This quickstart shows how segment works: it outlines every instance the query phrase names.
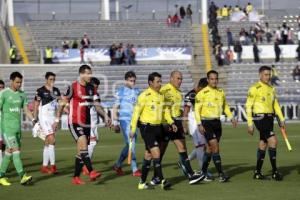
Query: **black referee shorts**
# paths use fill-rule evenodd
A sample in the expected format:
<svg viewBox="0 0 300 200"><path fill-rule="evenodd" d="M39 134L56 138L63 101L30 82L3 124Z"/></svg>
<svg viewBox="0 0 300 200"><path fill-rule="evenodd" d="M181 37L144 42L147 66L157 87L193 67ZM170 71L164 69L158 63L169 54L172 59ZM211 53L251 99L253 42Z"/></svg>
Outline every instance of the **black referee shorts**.
<svg viewBox="0 0 300 200"><path fill-rule="evenodd" d="M80 124L76 124L72 123L74 124L69 124L68 126L72 136L76 142L78 141L79 137L83 136L84 134L87 138L87 141L89 145L90 137L90 127L85 127L78 125Z"/></svg>
<svg viewBox="0 0 300 200"><path fill-rule="evenodd" d="M159 147L160 143L163 141L162 126L162 125L141 124L140 124L140 129L141 135L144 141L146 150L150 152L151 149L155 147Z"/></svg>
<svg viewBox="0 0 300 200"><path fill-rule="evenodd" d="M221 121L218 119L213 119L211 120L201 120L201 122L205 130L205 132L204 137L205 137L207 142L211 141L209 140L217 139L218 143L219 142L222 135L222 130Z"/></svg>
<svg viewBox="0 0 300 200"><path fill-rule="evenodd" d="M265 141L263 142L267 143L267 141L270 137L275 136L275 133L273 132L274 124L274 118L273 114L264 114L262 115L254 115L253 118L254 123L256 128L257 128L260 134L260 140Z"/></svg>
<svg viewBox="0 0 300 200"><path fill-rule="evenodd" d="M167 124L165 124L163 125L163 129L164 141L167 142L170 140L174 141L175 140L183 140L185 139L185 135L182 123L182 120L180 120L174 119L174 123L177 127L177 132L173 132L171 126Z"/></svg>

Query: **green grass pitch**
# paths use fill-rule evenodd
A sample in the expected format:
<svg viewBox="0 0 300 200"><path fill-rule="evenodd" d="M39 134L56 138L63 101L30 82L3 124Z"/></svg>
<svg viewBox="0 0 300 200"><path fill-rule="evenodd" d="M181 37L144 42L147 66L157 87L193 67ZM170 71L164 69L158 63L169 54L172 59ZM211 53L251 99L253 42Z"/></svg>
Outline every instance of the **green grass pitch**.
<svg viewBox="0 0 300 200"><path fill-rule="evenodd" d="M17 175L11 163L10 168L8 175L13 185L9 187L0 187L0 198L7 200L67 200L88 199L119 200L140 199L145 200L149 199L196 200L202 199L209 200L256 200L260 199L269 200L300 200L300 162L299 158L300 140L300 124L288 124L288 129L289 139L293 148L293 152L288 152L284 142L276 127L276 132L279 138L278 159L279 170L284 174L284 180L281 182L269 181L257 181L252 179L253 171L256 160L256 152L258 140L257 130L252 138L247 134L245 125L240 125L236 130L229 126L223 126L223 135L221 143L221 152L223 165L226 172L232 177L230 182L226 183L219 183L217 180L210 183L203 182L196 185L190 186L187 181L182 175L176 164L178 159L178 155L175 150L174 145L170 144L163 162L163 170L165 177L169 179L173 185L172 189L168 191L163 191L159 187L154 190L148 191L137 191L137 185L139 179L131 176L130 167L125 164L124 169L127 175L120 177L116 176L111 169L123 145L122 135L113 133L107 129L100 129L100 143L96 147L94 157L94 168L101 171L103 173L102 177L95 182L89 182L83 186L75 186L71 184L71 179L73 172L75 149L75 144L69 132L67 131L60 131L57 135L56 155L57 165L60 173L57 175L44 175L39 172L42 158L42 149L43 145L41 140L33 138L30 133L23 133L22 157L27 173L34 176L34 184L30 186L21 186ZM144 150L144 146L140 137L137 147L137 157L140 164ZM269 158L267 154L263 168L264 173L270 175L270 169ZM189 151L193 148L191 138L187 138ZM210 170L216 175L213 163L211 163ZM198 170L196 161L192 161L193 168ZM147 178L150 179L152 175L152 170Z"/></svg>

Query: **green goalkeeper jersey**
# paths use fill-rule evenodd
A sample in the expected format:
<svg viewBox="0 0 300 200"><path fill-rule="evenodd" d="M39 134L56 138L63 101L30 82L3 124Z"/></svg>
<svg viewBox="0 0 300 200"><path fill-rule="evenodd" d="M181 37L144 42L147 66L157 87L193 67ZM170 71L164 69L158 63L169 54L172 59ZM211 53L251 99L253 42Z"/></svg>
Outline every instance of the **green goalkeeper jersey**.
<svg viewBox="0 0 300 200"><path fill-rule="evenodd" d="M21 110L25 107L27 106L28 102L26 95L23 91L14 91L10 88L6 88L0 92L0 99L1 121L1 131L3 135L12 133L11 134L19 132L21 129Z"/></svg>

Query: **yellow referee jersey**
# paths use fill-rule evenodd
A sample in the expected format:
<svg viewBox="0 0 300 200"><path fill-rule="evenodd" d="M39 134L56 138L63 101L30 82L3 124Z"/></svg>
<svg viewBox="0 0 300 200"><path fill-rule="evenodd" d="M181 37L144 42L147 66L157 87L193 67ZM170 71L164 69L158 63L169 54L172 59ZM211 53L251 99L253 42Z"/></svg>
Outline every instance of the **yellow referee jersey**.
<svg viewBox="0 0 300 200"><path fill-rule="evenodd" d="M171 117L175 118L177 117L181 117L182 113L182 112L181 108L183 99L182 96L181 91L175 87L170 83L169 83L165 85L160 89L161 94L163 94L165 99L166 105L167 106L169 107L171 113Z"/></svg>
<svg viewBox="0 0 300 200"><path fill-rule="evenodd" d="M228 105L226 101L225 94L223 90L219 88L213 88L209 86L207 86L199 92L198 93L195 98L195 116L197 124L201 124L201 119L219 119L223 112L224 112L230 120L233 116Z"/></svg>
<svg viewBox="0 0 300 200"><path fill-rule="evenodd" d="M274 87L268 84L263 83L260 81L250 87L247 98L246 105L247 118L248 126L252 126L253 124L253 114L274 114L275 110L275 114L279 116L280 121L284 121L284 119L280 106L276 97L276 91Z"/></svg>
<svg viewBox="0 0 300 200"><path fill-rule="evenodd" d="M131 122L131 130L132 132L136 132L138 119L141 123L156 125L157 125L161 124L164 117L170 125L174 122L171 117L169 108L165 106L164 105L164 97L160 92L156 92L156 91L149 87L149 88L142 92L139 96L136 104L134 108L133 114ZM164 112L164 116L163 115Z"/></svg>

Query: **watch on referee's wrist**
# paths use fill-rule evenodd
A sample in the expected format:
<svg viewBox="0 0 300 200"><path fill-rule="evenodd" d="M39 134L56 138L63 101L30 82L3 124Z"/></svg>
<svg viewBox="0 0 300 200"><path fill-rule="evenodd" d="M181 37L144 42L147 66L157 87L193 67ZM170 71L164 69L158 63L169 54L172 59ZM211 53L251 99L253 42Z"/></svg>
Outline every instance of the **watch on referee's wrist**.
<svg viewBox="0 0 300 200"><path fill-rule="evenodd" d="M55 118L55 122L58 123L60 122L60 119L59 118Z"/></svg>

